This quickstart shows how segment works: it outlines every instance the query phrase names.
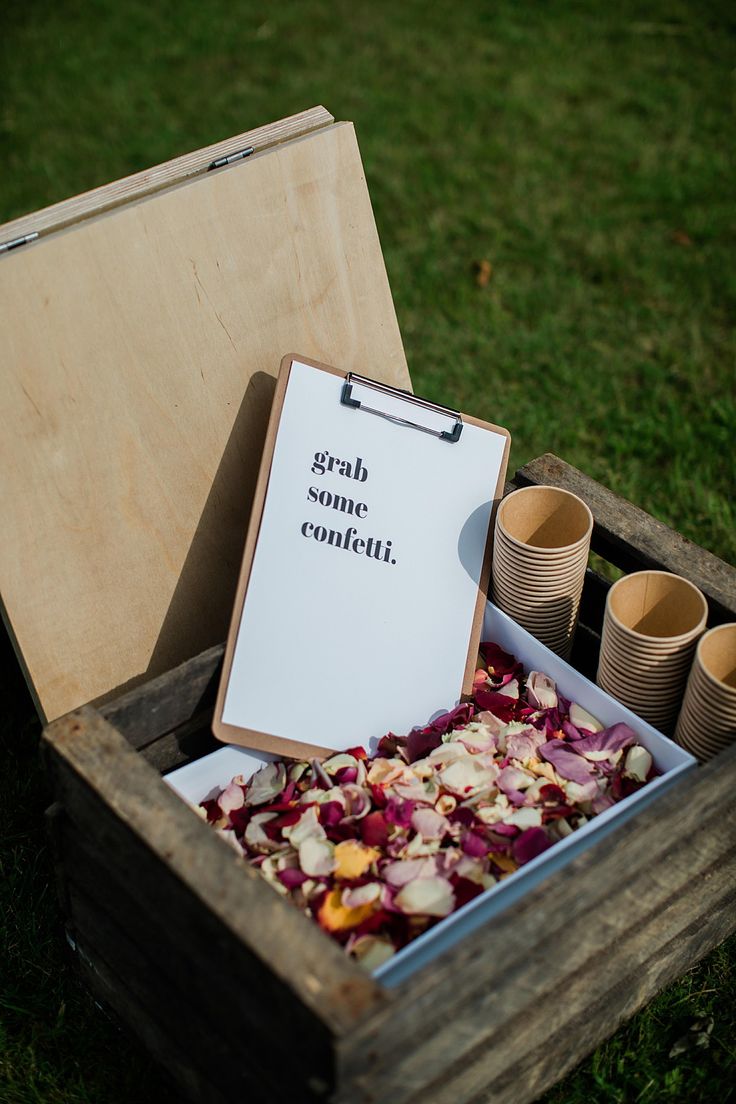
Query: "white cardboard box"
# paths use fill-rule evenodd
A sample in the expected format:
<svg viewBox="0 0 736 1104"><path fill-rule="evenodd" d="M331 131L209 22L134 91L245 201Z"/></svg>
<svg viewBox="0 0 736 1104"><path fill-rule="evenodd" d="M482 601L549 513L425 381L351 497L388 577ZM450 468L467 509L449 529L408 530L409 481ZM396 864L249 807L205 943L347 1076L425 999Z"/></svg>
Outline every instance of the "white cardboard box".
<svg viewBox="0 0 736 1104"><path fill-rule="evenodd" d="M553 678L563 696L577 702L607 726L624 721L636 732L638 740L651 754L660 775L646 786L597 816L586 824L425 932L375 971L375 976L388 986L398 984L420 967L515 903L524 894L592 844L609 834L615 847L615 828L657 798L679 777L696 766L696 759L623 706L561 659L489 602L485 613L482 640L495 642L522 662L526 671L539 670ZM276 756L232 746L226 746L165 776L165 781L188 803L197 805L215 789L226 785L236 773L248 777Z"/></svg>

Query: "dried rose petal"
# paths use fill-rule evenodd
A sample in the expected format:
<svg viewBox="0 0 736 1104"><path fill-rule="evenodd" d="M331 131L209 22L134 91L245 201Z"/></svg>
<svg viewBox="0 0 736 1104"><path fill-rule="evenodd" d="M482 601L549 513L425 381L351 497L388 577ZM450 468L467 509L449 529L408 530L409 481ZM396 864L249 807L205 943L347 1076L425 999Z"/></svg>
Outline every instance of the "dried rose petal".
<svg viewBox="0 0 736 1104"><path fill-rule="evenodd" d="M635 745L628 750L624 763L624 771L638 781L645 782L649 775L653 762L651 754L643 746Z"/></svg>
<svg viewBox="0 0 736 1104"><path fill-rule="evenodd" d="M601 731L604 727L601 722L576 702L571 702L569 709L569 717L570 723L580 730L591 732L596 732Z"/></svg>
<svg viewBox="0 0 736 1104"><path fill-rule="evenodd" d="M446 834L450 827L448 819L432 808L426 807L417 807L414 811L411 818L411 827L425 840L441 840Z"/></svg>
<svg viewBox="0 0 736 1104"><path fill-rule="evenodd" d="M370 882L363 885L355 887L348 887L343 889L342 898L342 904L346 907L352 909L377 902L381 895L381 887L379 883L375 882Z"/></svg>
<svg viewBox="0 0 736 1104"><path fill-rule="evenodd" d="M521 833L514 841L512 845L512 851L515 861L521 866L528 862L552 846L552 842L541 827L530 827Z"/></svg>
<svg viewBox="0 0 736 1104"><path fill-rule="evenodd" d="M263 765L253 776L248 784L245 800L245 804L250 806L266 803L276 798L283 791L287 780L285 764L279 762L274 762Z"/></svg>
<svg viewBox="0 0 736 1104"><path fill-rule="evenodd" d="M558 697L554 680L540 672L532 671L528 674L526 687L529 704L541 709L548 709L557 707Z"/></svg>
<svg viewBox="0 0 736 1104"><path fill-rule="evenodd" d="M335 876L342 879L355 879L361 877L380 856L380 850L370 847L357 840L346 840L336 845L334 850L335 864Z"/></svg>
<svg viewBox="0 0 736 1104"><path fill-rule="evenodd" d="M575 752L591 760L608 759L615 753L635 743L636 735L630 727L624 723L619 723L611 727L592 733L577 741L573 745Z"/></svg>
<svg viewBox="0 0 736 1104"><path fill-rule="evenodd" d="M437 876L416 878L407 884L399 891L394 899L394 905L407 915L424 915L442 917L449 915L455 907L455 900L452 887L447 879Z"/></svg>
<svg viewBox="0 0 736 1104"><path fill-rule="evenodd" d="M574 744L570 744L558 739L554 739L542 745L539 749L539 754L550 763L562 777L584 785L590 778L594 770L593 766L577 752L577 747L581 740Z"/></svg>
<svg viewBox="0 0 736 1104"><path fill-rule="evenodd" d="M376 903L372 902L353 908L346 907L342 901L343 890L336 888L327 893L317 911L317 917L321 926L330 932L338 932L345 931L355 928L375 911Z"/></svg>
<svg viewBox="0 0 736 1104"><path fill-rule="evenodd" d="M218 799L219 806L223 814L227 814L244 806L245 802L245 794L242 786L233 780L222 792Z"/></svg>
<svg viewBox="0 0 736 1104"><path fill-rule="evenodd" d="M346 950L367 970L372 971L382 965L394 955L396 950L393 943L385 938L369 934L358 936L354 941L347 943Z"/></svg>
<svg viewBox="0 0 736 1104"><path fill-rule="evenodd" d="M466 798L490 786L498 773L496 768L485 767L470 756L461 760L457 760L441 771L439 776L441 784L445 789L458 796Z"/></svg>
<svg viewBox="0 0 736 1104"><path fill-rule="evenodd" d="M318 808L315 804L306 808L296 823L283 829L283 836L290 842L293 847L298 848L308 837L322 840L326 839L326 833L319 820Z"/></svg>
<svg viewBox="0 0 736 1104"><path fill-rule="evenodd" d="M305 874L311 877L325 877L332 873L336 867L335 849L333 844L328 841L309 837L299 844L298 850L300 867Z"/></svg>
<svg viewBox="0 0 736 1104"><path fill-rule="evenodd" d="M381 872L386 884L398 888L417 878L434 875L437 868L435 860L431 858L420 858L416 859L400 860L385 865Z"/></svg>
<svg viewBox="0 0 736 1104"><path fill-rule="evenodd" d="M504 651L498 644L491 642L482 642L479 647L480 653L491 675L498 677L517 671L520 665L514 656Z"/></svg>

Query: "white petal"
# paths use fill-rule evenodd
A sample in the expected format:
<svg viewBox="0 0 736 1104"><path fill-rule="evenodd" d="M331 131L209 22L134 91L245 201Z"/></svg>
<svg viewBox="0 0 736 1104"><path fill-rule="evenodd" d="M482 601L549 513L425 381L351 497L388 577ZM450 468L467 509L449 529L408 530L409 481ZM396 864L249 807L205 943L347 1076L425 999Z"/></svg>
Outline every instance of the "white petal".
<svg viewBox="0 0 736 1104"><path fill-rule="evenodd" d="M323 877L332 873L335 868L334 845L326 840L321 840L310 837L304 840L299 846L299 862L302 872L311 877Z"/></svg>
<svg viewBox="0 0 736 1104"><path fill-rule="evenodd" d="M425 915L441 917L449 915L454 910L455 900L451 885L445 878L435 877L416 878L404 886L395 897L394 904L405 913L411 915Z"/></svg>
<svg viewBox="0 0 736 1104"><path fill-rule="evenodd" d="M626 756L625 763L625 772L637 780L645 782L653 762L651 754L643 747L639 745L634 745L629 750Z"/></svg>

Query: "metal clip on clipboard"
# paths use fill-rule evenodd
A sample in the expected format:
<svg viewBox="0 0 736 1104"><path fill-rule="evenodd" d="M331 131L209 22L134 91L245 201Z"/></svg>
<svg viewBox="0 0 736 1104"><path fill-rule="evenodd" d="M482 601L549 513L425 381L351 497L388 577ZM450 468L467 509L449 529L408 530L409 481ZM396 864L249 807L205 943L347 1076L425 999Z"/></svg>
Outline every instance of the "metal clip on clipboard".
<svg viewBox="0 0 736 1104"><path fill-rule="evenodd" d="M396 424L407 426L452 443L459 441L463 426L461 414L415 396L410 392L389 386L353 373L348 373L341 391L341 404L379 416ZM398 400L443 418L451 419L454 423L453 427L444 430L402 417L396 413L367 405L361 400L354 397L353 390L355 385L363 387L394 400Z"/></svg>

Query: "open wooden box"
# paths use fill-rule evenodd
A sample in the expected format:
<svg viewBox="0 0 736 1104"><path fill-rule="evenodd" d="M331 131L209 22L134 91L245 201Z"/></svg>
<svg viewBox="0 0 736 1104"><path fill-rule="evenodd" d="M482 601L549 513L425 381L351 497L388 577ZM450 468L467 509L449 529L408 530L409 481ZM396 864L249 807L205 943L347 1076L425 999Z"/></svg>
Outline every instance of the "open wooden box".
<svg viewBox="0 0 736 1104"><path fill-rule="evenodd" d="M214 575L218 610L226 610L229 555L243 534L248 488L225 503L204 491L220 470L219 491L233 484L232 467L257 468L258 417L239 434L235 416L223 437L211 432L227 403L240 402L253 372L274 373L285 347L374 374L380 360L391 383L406 383L404 361L357 156L340 126L321 110L273 127L284 142L257 156L273 159L265 202L275 179L292 206L284 242L303 229L301 203L319 215L316 238L339 226L352 238L348 256L342 244L313 272L304 267L310 249L295 246L301 274L287 301L293 306L304 280L309 286L304 308L268 311L263 295L260 336L250 345L250 315L234 335L239 303L258 288L265 257L256 272L234 263L235 291L224 278L209 310L198 257L184 261L193 317L176 314L188 336L175 352L195 347L182 381L168 355L151 307L153 337L137 378L145 399L135 416L137 428L152 403L161 405L177 378L186 413L163 420L171 432L142 452L112 451L135 461L129 471L151 477L158 459L181 465L192 437L208 442L195 481L170 498L175 544L166 548L164 571L153 556L133 554L121 604L97 636L104 663L95 664L94 642L86 642L95 611L110 615L105 577L75 623L83 647L78 678L58 681L63 632L35 654L23 648L42 709L55 720L44 731L44 751L56 801L48 812L67 936L88 984L199 1104L235 1095L271 1104L274 1100L530 1102L666 984L736 928L736 748L676 784L671 792L553 875L488 925L391 989L381 986L247 867L162 782L160 774L213 749L210 721L223 647L195 634L224 636L216 610L202 629L200 618ZM595 516L593 549L626 571L653 565L689 576L709 599L711 623L736 619L736 572L550 455L517 472L514 483L555 483L582 495ZM19 246L6 284L12 310L39 295L42 308L49 268L39 252L114 217L105 213L121 197L134 220L142 220L157 187L175 184L160 196L184 195L189 185L184 165L148 174L128 189L118 184L14 225L19 237L49 229L49 242ZM131 502L141 531L152 516L121 492L114 465L71 517L62 492L42 520L72 543L71 561L90 544L88 520L96 506ZM573 661L589 677L595 669L606 582L589 571ZM27 436L47 465L70 454L62 452L42 394L17 395L19 436ZM190 556L215 519L226 519L229 545ZM191 157L205 173L209 164L256 142L252 135ZM200 370L224 364L215 401L191 386ZM360 202L358 218L335 218L350 206L339 188L346 163ZM227 210L249 224L243 175L227 201ZM97 351L113 387L116 363L93 339L86 346L90 371ZM94 243L83 237L78 247L78 264L102 263ZM259 163L248 158L217 171L202 187ZM333 153L300 161L307 145L323 137ZM57 412L64 409L66 360L59 352ZM307 176L284 179L281 166L293 153ZM57 336L59 321L39 323L39 343ZM34 329L28 323L17 340L33 353ZM121 263L127 273L139 247L134 236ZM155 622L169 622L166 647L158 647ZM261 378L258 406L266 414L271 391ZM135 299L136 311L159 292L154 284ZM23 647L24 617L7 610ZM156 616L148 617L135 588L142 585ZM105 439L89 416L79 429ZM150 379L157 352L162 356L160 381ZM131 620L140 615L143 643L131 631ZM80 578L94 561L94 551L81 559ZM122 682L138 682L127 692L110 694ZM202 258L208 257L207 231L199 238ZM174 233L166 234L179 273ZM228 433L238 443L226 463ZM108 674L84 683L89 668ZM214 250L235 260L228 243ZM196 237L198 220L184 219ZM339 306L343 322L330 328Z"/></svg>
<svg viewBox="0 0 736 1104"><path fill-rule="evenodd" d="M124 1021L196 1102L214 1102L236 1092L255 1100L331 1100L345 1104L385 1100L526 1104L551 1085L666 984L686 970L736 928L736 747L684 778L655 803L537 887L484 929L453 947L394 989L385 988L344 956L342 950L250 870L163 783L159 774L213 749L209 724L223 648L218 646L98 710L86 707L56 721L44 732L45 753L57 800L48 813L69 940L92 991ZM735 571L549 454L516 473L514 484L555 483L584 496L595 516L593 548L626 570L653 566L685 573L707 593L713 623L736 617ZM606 582L589 571L573 663L585 671L594 669Z"/></svg>

